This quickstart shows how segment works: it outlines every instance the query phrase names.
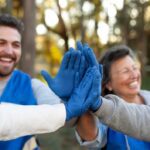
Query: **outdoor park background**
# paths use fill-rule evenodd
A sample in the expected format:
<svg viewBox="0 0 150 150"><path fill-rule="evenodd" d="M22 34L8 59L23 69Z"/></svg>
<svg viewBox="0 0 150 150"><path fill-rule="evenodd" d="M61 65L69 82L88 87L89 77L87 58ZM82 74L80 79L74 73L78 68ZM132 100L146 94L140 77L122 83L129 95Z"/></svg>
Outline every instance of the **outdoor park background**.
<svg viewBox="0 0 150 150"><path fill-rule="evenodd" d="M109 47L118 43L126 44L132 48L138 57L141 64L141 68L143 80L142 87L149 90L150 88L150 0L74 0L11 0L0 0L0 14L5 13L9 13L23 20L25 27L22 43L22 59L18 67L32 76L42 79L40 75L40 70L45 69L55 76L57 72L64 53L71 46L75 47L75 43L78 39L88 43L93 49L98 59L103 52ZM80 147L75 138L74 129L69 128L65 129L63 128L56 132L39 136L39 141L43 150L78 150L85 149Z"/></svg>

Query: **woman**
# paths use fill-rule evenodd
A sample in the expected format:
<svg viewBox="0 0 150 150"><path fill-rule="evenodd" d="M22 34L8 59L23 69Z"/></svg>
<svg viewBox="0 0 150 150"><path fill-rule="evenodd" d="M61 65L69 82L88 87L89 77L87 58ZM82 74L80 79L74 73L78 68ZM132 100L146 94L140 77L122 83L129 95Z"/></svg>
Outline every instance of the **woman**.
<svg viewBox="0 0 150 150"><path fill-rule="evenodd" d="M103 85L102 83L103 91L103 96L107 95L108 94L114 94L120 97L129 103L133 103L140 104L149 105L150 103L148 100L150 97L150 91L140 90L141 86L141 75L139 65L136 60L130 48L124 45L120 45L112 48L107 51L103 56L100 61L100 63L104 65L103 72ZM99 133L95 139L95 140L89 142L83 143L80 141L83 145L87 145L89 147L94 148L96 147L100 149L104 146L107 149L132 149L130 150L137 149L141 149L145 150L150 149L150 143L148 142L141 141L137 139L133 138L121 133L111 129L99 123ZM81 131L81 127L77 126L77 130L80 136L85 140L82 135L80 131ZM111 100L111 95L109 97ZM95 131L92 131L95 133L96 129ZM123 122L126 123L126 121ZM81 121L80 124L81 126ZM82 124L83 126L83 121ZM98 134L98 129L97 132ZM86 140L88 139L87 137ZM91 134L94 137L93 135Z"/></svg>

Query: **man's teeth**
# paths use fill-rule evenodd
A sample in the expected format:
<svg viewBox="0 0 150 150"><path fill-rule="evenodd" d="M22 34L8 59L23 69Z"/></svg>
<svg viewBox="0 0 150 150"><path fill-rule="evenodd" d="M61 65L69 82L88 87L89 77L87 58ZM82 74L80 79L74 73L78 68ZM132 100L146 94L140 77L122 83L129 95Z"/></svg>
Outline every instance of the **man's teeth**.
<svg viewBox="0 0 150 150"><path fill-rule="evenodd" d="M2 57L4 58L0 58L1 61L4 61L9 62L13 60L10 58L6 58Z"/></svg>

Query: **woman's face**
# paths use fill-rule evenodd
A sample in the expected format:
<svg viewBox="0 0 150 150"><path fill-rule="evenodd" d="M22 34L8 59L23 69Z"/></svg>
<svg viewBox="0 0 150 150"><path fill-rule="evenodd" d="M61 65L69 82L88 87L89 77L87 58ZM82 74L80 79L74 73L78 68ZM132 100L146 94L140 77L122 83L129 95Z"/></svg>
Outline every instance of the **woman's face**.
<svg viewBox="0 0 150 150"><path fill-rule="evenodd" d="M123 98L126 98L130 96L134 96L138 94L141 86L141 75L140 71L139 66L130 56L126 56L124 57L119 59L112 63L110 70L110 80L106 86L108 89L108 90L112 91L117 95Z"/></svg>

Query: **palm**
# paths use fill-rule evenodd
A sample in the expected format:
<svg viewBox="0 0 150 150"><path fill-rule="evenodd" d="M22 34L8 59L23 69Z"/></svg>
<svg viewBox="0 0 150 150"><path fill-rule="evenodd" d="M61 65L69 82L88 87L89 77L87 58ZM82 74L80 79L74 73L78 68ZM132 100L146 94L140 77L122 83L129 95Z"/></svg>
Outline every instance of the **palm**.
<svg viewBox="0 0 150 150"><path fill-rule="evenodd" d="M74 84L75 72L74 70L67 70L69 69L61 71L57 74L57 75L52 81L51 85L49 85L53 91L55 91L56 94L60 97L69 97L71 94L74 88Z"/></svg>

